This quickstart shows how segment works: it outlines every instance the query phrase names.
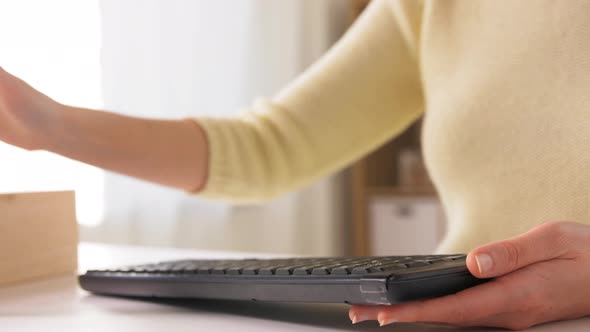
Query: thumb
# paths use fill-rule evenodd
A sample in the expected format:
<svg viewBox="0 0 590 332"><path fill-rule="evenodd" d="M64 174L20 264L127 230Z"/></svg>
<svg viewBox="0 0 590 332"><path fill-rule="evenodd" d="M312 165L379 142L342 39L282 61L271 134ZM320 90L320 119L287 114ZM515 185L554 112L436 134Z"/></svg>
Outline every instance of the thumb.
<svg viewBox="0 0 590 332"><path fill-rule="evenodd" d="M491 278L501 276L537 262L549 260L562 256L567 252L567 238L564 236L570 223L554 222L543 224L526 233L510 239L491 243L480 247L470 252L467 258L467 265L471 273L475 276L481 278Z"/></svg>
<svg viewBox="0 0 590 332"><path fill-rule="evenodd" d="M0 79L2 80L6 79L9 74L1 65L0 67Z"/></svg>

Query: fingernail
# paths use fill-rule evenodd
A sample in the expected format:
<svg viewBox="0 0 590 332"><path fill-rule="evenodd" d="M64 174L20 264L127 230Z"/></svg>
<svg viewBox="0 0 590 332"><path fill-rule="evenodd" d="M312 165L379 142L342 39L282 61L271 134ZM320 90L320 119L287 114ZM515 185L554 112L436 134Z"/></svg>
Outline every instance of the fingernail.
<svg viewBox="0 0 590 332"><path fill-rule="evenodd" d="M367 319L369 318L365 315L361 314L357 315L353 315L351 318L352 324L356 324L361 322L369 320Z"/></svg>
<svg viewBox="0 0 590 332"><path fill-rule="evenodd" d="M475 259L478 267L479 272L483 275L487 273L492 269L493 265L493 261L491 256L487 254L483 253L482 253L475 255Z"/></svg>
<svg viewBox="0 0 590 332"><path fill-rule="evenodd" d="M388 318L386 319L378 319L379 325L382 327L386 325L392 324L393 323L398 321L394 318Z"/></svg>

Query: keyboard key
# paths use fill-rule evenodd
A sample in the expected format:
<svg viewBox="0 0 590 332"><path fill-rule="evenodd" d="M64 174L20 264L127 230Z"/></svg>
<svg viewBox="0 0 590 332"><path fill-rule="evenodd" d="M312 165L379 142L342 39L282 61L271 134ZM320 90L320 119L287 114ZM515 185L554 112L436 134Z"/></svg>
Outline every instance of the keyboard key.
<svg viewBox="0 0 590 332"><path fill-rule="evenodd" d="M211 273L212 266L202 266L198 268L196 272L198 274L205 274L207 275Z"/></svg>
<svg viewBox="0 0 590 332"><path fill-rule="evenodd" d="M377 266L369 268L369 272L373 273L389 271L393 271L407 269L407 265L399 263L394 263L392 264L388 264L380 266Z"/></svg>
<svg viewBox="0 0 590 332"><path fill-rule="evenodd" d="M276 269L276 267L266 267L259 269L257 272L257 274L262 275L273 275L275 273Z"/></svg>
<svg viewBox="0 0 590 332"><path fill-rule="evenodd" d="M291 275L293 271L293 268L279 268L275 270L275 274L278 275Z"/></svg>
<svg viewBox="0 0 590 332"><path fill-rule="evenodd" d="M361 275L366 274L372 272L369 270L373 267L369 265L363 265L365 266L356 267L352 269L351 274L357 275Z"/></svg>
<svg viewBox="0 0 590 332"><path fill-rule="evenodd" d="M349 266L351 263L354 264L354 260L352 259L336 259L327 264L317 266L315 267L311 270L311 274L316 275L325 275L332 274L332 271L337 268Z"/></svg>
<svg viewBox="0 0 590 332"><path fill-rule="evenodd" d="M430 263L426 261L414 261L416 262L405 263L405 265L409 268L419 267L424 266L430 265Z"/></svg>
<svg viewBox="0 0 590 332"><path fill-rule="evenodd" d="M467 258L466 257L465 255L452 255L454 256L450 256L442 258L442 260L447 261L463 260Z"/></svg>

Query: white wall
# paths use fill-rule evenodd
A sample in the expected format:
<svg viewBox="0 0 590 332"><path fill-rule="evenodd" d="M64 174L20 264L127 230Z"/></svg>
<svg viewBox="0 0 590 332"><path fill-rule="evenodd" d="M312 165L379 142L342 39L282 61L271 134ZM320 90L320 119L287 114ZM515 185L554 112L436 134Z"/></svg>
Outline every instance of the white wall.
<svg viewBox="0 0 590 332"><path fill-rule="evenodd" d="M232 114L259 95L270 96L324 52L345 28L347 1L337 0L125 0L101 0L102 32L103 97L106 108L129 114L158 117L181 117L203 114ZM172 245L211 249L221 249L327 255L340 253L342 237L341 214L343 210L338 181L327 179L300 193L295 193L261 206L234 207L219 203L206 202L177 192L108 173L105 188L106 220L99 228L84 228L84 239L159 245Z"/></svg>

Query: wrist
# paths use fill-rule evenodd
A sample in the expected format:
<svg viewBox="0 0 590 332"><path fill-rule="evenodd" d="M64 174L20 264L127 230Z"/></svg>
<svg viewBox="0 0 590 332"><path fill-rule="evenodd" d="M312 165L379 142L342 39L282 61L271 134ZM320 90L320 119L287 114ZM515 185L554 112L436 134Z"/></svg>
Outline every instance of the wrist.
<svg viewBox="0 0 590 332"><path fill-rule="evenodd" d="M67 109L71 107L54 102L40 112L36 118L31 121L29 131L30 135L30 150L40 150L55 151L58 146L60 146L65 139L66 132L65 127Z"/></svg>

